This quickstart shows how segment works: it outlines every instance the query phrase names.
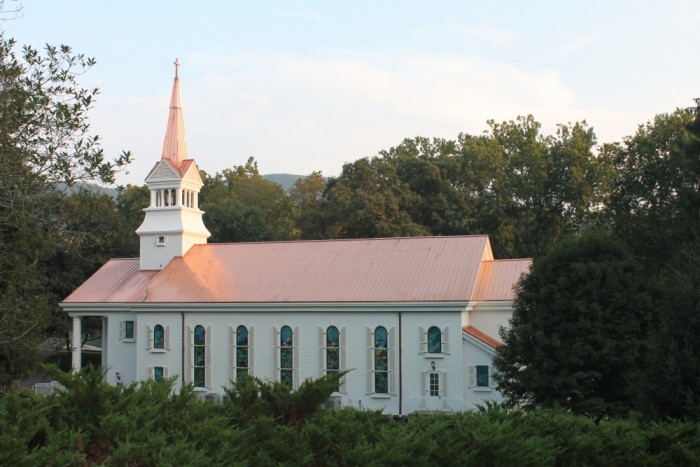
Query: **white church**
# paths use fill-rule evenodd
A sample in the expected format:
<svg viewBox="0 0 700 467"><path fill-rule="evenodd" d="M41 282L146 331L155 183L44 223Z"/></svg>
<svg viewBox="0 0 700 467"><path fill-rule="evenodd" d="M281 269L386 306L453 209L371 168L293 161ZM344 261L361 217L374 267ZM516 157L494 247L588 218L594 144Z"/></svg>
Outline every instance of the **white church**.
<svg viewBox="0 0 700 467"><path fill-rule="evenodd" d="M119 385L152 378L176 377L176 388L191 382L202 397L218 398L232 381L246 374L298 387L304 380L351 368L332 399L334 406L382 410L388 414L408 414L415 411L472 411L479 403L502 400L492 376L492 359L499 344L499 327L508 325L514 297L513 286L530 265L530 259L494 260L487 235L467 236L208 244L209 233L198 205L198 193L203 184L195 161L188 157L177 67L162 155L145 180L151 195L143 223L136 231L140 238L140 258L110 260L60 304L73 319L73 336L81 336L81 317L98 316L102 318L102 362L108 382ZM80 348L73 348L73 368L81 367Z"/></svg>

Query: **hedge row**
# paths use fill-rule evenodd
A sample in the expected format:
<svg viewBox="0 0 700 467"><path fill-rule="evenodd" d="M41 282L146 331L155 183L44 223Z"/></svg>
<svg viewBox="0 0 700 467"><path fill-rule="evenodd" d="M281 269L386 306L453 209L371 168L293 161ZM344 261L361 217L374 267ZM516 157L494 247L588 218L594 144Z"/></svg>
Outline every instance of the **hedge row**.
<svg viewBox="0 0 700 467"><path fill-rule="evenodd" d="M700 431L697 425L684 422L642 424L628 420L603 420L596 424L591 419L552 411L521 412L493 408L476 413L414 415L404 418L391 418L375 412L346 409L335 411L305 410L324 392L318 390L318 382L308 384L294 394L278 385L252 380L232 392L231 402L221 405L210 404L193 397L191 387L173 395L171 382L146 382L123 387L113 387L103 382L98 371L88 371L78 376L66 375L62 380L67 389L62 395L38 396L27 393L8 393L0 398L0 465L253 465L257 466L274 465L509 465L564 466L587 465L700 465Z"/></svg>

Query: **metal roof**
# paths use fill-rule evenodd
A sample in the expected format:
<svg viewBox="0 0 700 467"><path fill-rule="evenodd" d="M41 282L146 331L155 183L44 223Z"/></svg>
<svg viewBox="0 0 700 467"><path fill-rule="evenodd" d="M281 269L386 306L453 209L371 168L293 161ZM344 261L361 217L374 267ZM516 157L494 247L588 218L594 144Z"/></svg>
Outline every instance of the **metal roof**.
<svg viewBox="0 0 700 467"><path fill-rule="evenodd" d="M470 326L463 326L462 330L480 341L493 348L502 347L503 343L487 335L481 331L474 327L469 325Z"/></svg>
<svg viewBox="0 0 700 467"><path fill-rule="evenodd" d="M162 271L138 271L139 259L111 260L67 298L63 303L136 302L166 303L248 303L313 302L399 302L468 301L477 295L481 299L500 299L501 295L488 296L500 288L482 286L475 292L477 284L504 284L508 277L500 279L500 270L511 270L492 266L502 262L493 260L487 236L387 238L374 239L217 244L194 245L183 257L174 258ZM477 280L480 274L489 274L489 281Z"/></svg>
<svg viewBox="0 0 700 467"><path fill-rule="evenodd" d="M514 287L522 274L527 273L529 268L532 263L531 259L519 259L515 260L507 260L485 261L482 262L476 287L471 300L478 301L509 301L514 299L515 295Z"/></svg>
<svg viewBox="0 0 700 467"><path fill-rule="evenodd" d="M116 303L132 301L136 293L142 289L158 272L153 270L141 271L139 259L112 259L104 265L63 301L69 303L94 302L107 302Z"/></svg>

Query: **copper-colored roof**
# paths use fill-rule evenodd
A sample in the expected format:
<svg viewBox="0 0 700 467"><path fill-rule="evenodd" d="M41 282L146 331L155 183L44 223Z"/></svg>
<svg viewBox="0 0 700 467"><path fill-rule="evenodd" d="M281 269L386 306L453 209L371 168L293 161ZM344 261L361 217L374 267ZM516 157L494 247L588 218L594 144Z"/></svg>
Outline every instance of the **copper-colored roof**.
<svg viewBox="0 0 700 467"><path fill-rule="evenodd" d="M214 244L195 245L182 257L174 258L161 272L138 272L138 259L131 260L129 274L121 260L112 260L66 299L65 303L108 302L215 303L345 302L380 302L469 301L473 294L482 259L492 259L487 236L456 236L452 237L427 237L285 242ZM136 279L131 282L124 279L131 274L141 277L155 275L139 289L134 286Z"/></svg>
<svg viewBox="0 0 700 467"><path fill-rule="evenodd" d="M174 80L170 103L170 108L162 154L161 158L170 160L175 168L179 170L183 161L189 159L188 155L183 113L180 96L179 79L176 73Z"/></svg>
<svg viewBox="0 0 700 467"><path fill-rule="evenodd" d="M476 328L472 326L463 326L463 331L469 334L482 342L495 349L503 345L501 342L491 337L480 331Z"/></svg>
<svg viewBox="0 0 700 467"><path fill-rule="evenodd" d="M532 263L532 259L519 259L515 260L506 260L482 261L478 282L471 300L478 301L503 301L513 300L515 296L514 287L522 274L527 273L529 268Z"/></svg>
<svg viewBox="0 0 700 467"><path fill-rule="evenodd" d="M133 301L136 293L142 289L158 272L153 270L145 271L140 270L140 260L136 259L112 259L104 265L85 282L66 298L65 302L73 303L88 302L109 302L116 303Z"/></svg>

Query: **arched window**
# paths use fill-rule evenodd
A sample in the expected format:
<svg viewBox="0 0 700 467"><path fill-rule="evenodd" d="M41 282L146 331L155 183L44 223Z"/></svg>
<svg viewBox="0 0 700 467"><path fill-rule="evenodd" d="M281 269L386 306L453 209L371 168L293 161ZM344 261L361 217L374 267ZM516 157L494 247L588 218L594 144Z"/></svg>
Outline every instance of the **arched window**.
<svg viewBox="0 0 700 467"><path fill-rule="evenodd" d="M249 372L249 332L247 328L241 325L236 330L236 351L235 356L236 374L236 378L240 379Z"/></svg>
<svg viewBox="0 0 700 467"><path fill-rule="evenodd" d="M194 328L193 351L193 367L194 371L193 380L195 387L206 387L206 332L203 326L198 325Z"/></svg>
<svg viewBox="0 0 700 467"><path fill-rule="evenodd" d="M442 332L437 326L433 326L428 329L427 334L427 352L431 354L440 354L442 351Z"/></svg>
<svg viewBox="0 0 700 467"><path fill-rule="evenodd" d="M154 327L153 334L153 348L158 349L165 349L165 332L163 326L158 324Z"/></svg>
<svg viewBox="0 0 700 467"><path fill-rule="evenodd" d="M388 355L388 333L385 327L379 325L374 332L374 393L389 393L389 378Z"/></svg>
<svg viewBox="0 0 700 467"><path fill-rule="evenodd" d="M338 372L340 369L340 334L338 328L334 326L329 326L326 331L326 341L325 345L326 349L326 373Z"/></svg>
<svg viewBox="0 0 700 467"><path fill-rule="evenodd" d="M293 330L288 326L282 326L280 333L280 381L290 387L293 387L294 376L293 345Z"/></svg>

